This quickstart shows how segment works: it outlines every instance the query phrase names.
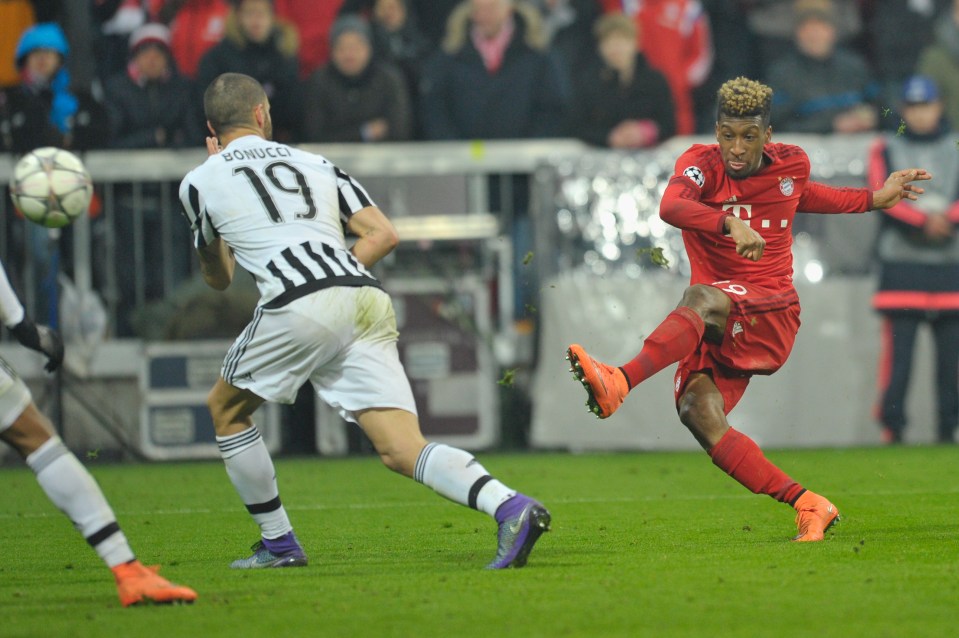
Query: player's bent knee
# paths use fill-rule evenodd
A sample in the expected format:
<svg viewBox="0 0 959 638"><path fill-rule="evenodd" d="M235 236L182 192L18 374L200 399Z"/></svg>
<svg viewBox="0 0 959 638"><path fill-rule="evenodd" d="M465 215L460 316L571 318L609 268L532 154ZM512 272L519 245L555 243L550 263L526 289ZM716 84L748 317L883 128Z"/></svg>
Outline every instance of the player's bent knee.
<svg viewBox="0 0 959 638"><path fill-rule="evenodd" d="M718 418L722 418L722 407L715 405L711 397L702 395L694 391L687 391L680 399L678 407L679 417L682 423L689 429L695 432L701 432L707 430L710 424Z"/></svg>
<svg viewBox="0 0 959 638"><path fill-rule="evenodd" d="M688 287L684 292L682 299L682 304L698 311L702 311L706 312L724 309L728 304L728 298L721 292L712 286L701 284L695 284Z"/></svg>
<svg viewBox="0 0 959 638"><path fill-rule="evenodd" d="M681 422L688 428L692 429L701 419L701 408L697 403L695 393L687 392L680 399L678 406L678 414Z"/></svg>
<svg viewBox="0 0 959 638"><path fill-rule="evenodd" d="M12 447L21 457L25 458L35 451L51 438L53 430L52 425L36 406L31 402L17 418L11 426L0 433L0 438Z"/></svg>
<svg viewBox="0 0 959 638"><path fill-rule="evenodd" d="M713 341L720 340L724 331L731 304L727 296L712 286L701 284L696 284L686 288L680 305L685 306L696 312L703 318L707 336Z"/></svg>
<svg viewBox="0 0 959 638"><path fill-rule="evenodd" d="M405 476L412 477L418 453L414 452L410 449L396 448L378 451L381 460L387 468L397 473Z"/></svg>

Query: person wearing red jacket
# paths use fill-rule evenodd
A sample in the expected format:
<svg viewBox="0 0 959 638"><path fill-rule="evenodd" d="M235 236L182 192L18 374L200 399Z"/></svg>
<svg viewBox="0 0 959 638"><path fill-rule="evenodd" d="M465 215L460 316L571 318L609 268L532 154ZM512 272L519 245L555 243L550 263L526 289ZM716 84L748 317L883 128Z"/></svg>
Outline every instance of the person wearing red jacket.
<svg viewBox="0 0 959 638"><path fill-rule="evenodd" d="M726 416L742 397L752 375L769 375L785 364L799 328L799 300L792 281L792 224L797 211L812 213L859 213L874 209L886 209L906 199L915 200L924 190L911 182L932 178L924 169L895 170L878 190L830 187L810 180L810 161L799 146L773 143L770 120L773 89L759 82L741 77L723 83L718 92L716 145L694 145L679 157L660 204L660 218L681 230L691 266L691 280L677 308L646 338L640 354L619 368L592 359L578 343L566 351L574 373L588 391L587 406L601 419L614 413L631 389L667 366L679 362L674 385L678 416L718 467L753 492L766 494L795 508L798 533L792 540L806 542L823 540L825 531L839 519L839 510L825 498L808 490L767 459L753 440L729 426Z"/></svg>
<svg viewBox="0 0 959 638"><path fill-rule="evenodd" d="M688 135L695 132L695 115L692 91L705 82L712 68L715 54L708 17L700 0L599 0L606 13L624 13L635 20L638 28L638 41L642 52L651 66L665 75L673 95L676 111L676 131L678 135Z"/></svg>
<svg viewBox="0 0 959 638"><path fill-rule="evenodd" d="M880 392L876 412L884 443L901 443L907 423L905 406L913 364L913 354L917 332L921 324L927 323L935 339L935 380L937 400L937 438L940 443L952 443L959 418L959 239L955 230L959 222L959 155L956 151L956 135L944 115L945 107L936 84L929 76L913 75L902 85L899 109L903 124L900 131L887 133L878 138L870 150L867 176L873 179L891 169L910 165L920 159L936 166L938 176L919 203L902 202L882 212L875 253L880 265L878 287L872 303L882 318L878 385Z"/></svg>

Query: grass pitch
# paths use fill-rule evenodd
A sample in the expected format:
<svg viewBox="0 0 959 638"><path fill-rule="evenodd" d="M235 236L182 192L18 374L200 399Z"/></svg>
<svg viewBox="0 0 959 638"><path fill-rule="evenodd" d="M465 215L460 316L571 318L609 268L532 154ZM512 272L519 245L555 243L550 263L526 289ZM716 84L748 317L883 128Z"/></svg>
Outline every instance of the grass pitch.
<svg viewBox="0 0 959 638"><path fill-rule="evenodd" d="M258 536L219 463L91 466L142 562L164 564L163 575L197 589L200 597L194 606L120 608L110 574L43 494L28 469L0 469L0 636L494 636L876 636L954 636L959 597L958 447L910 447L906 448L768 452L769 456L795 478L832 499L844 517L821 544L794 544L793 510L764 496L752 495L716 468L703 453L479 455L488 469L505 482L541 499L553 513L553 531L542 538L525 569L489 572L482 569L495 552L495 525L483 515L449 503L422 486L392 474L372 458L283 460L276 462L283 499L312 563L305 569L240 572L227 568Z"/></svg>

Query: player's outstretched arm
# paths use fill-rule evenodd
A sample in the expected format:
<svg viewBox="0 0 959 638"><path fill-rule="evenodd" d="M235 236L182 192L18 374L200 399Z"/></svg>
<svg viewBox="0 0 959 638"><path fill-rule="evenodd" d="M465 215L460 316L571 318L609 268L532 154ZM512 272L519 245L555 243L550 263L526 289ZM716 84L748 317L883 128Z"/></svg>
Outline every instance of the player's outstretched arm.
<svg viewBox="0 0 959 638"><path fill-rule="evenodd" d="M924 189L912 183L912 182L932 179L932 175L924 169L918 168L911 168L892 172L881 188L873 192L873 209L887 209L905 199L912 200L917 200L919 195L923 193Z"/></svg>
<svg viewBox="0 0 959 638"><path fill-rule="evenodd" d="M225 290L231 284L235 268L235 259L232 249L218 236L207 245L197 248L202 273L205 283L216 290Z"/></svg>
<svg viewBox="0 0 959 638"><path fill-rule="evenodd" d="M350 217L347 225L350 231L359 237L350 250L355 257L367 268L372 266L395 248L399 240L398 235L394 227L387 217L376 206L368 206L358 211Z"/></svg>

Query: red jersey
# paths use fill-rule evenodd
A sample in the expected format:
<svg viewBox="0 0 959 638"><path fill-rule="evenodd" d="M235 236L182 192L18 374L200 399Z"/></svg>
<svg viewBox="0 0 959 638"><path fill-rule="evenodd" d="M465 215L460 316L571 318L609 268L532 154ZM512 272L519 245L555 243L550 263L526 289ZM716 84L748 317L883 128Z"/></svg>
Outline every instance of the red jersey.
<svg viewBox="0 0 959 638"><path fill-rule="evenodd" d="M683 231L684 244L691 264L691 284L708 284L725 280L748 281L776 291L792 290L792 226L796 211L811 213L862 213L872 208L872 192L864 188L837 188L810 181L810 162L805 152L798 146L774 143L764 147L764 165L758 172L744 179L733 179L727 175L718 145L692 145L677 161L660 205L660 215L663 220ZM734 241L724 233L725 218L731 215L738 217L763 237L766 243L762 258L755 263L737 254Z"/></svg>

